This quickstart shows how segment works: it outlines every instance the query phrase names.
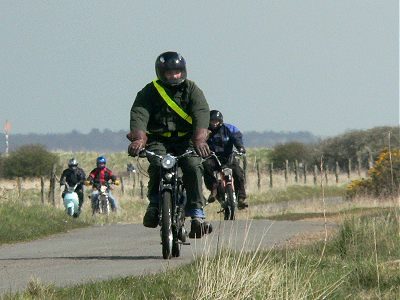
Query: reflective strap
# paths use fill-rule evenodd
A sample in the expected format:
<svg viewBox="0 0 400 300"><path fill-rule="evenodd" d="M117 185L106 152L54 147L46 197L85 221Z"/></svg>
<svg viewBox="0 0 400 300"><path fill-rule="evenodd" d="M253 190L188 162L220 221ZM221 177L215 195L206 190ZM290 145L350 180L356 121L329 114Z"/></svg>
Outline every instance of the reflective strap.
<svg viewBox="0 0 400 300"><path fill-rule="evenodd" d="M176 135L172 132L165 132L163 133L156 133L154 134L160 135L164 137L169 137L174 136ZM180 137L184 136L188 134L188 132L177 132L177 136ZM147 132L147 134L153 134L155 133Z"/></svg>
<svg viewBox="0 0 400 300"><path fill-rule="evenodd" d="M192 124L192 118L178 105L170 98L163 87L156 82L158 80L156 79L152 81L154 82L153 83L159 93L163 99L171 109L172 109L181 117L186 121L191 124Z"/></svg>

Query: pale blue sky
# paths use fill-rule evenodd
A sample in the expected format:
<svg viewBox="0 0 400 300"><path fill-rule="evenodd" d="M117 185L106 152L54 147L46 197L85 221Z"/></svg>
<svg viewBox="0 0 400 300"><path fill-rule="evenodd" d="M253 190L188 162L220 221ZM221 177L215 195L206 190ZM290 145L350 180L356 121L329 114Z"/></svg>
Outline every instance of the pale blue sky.
<svg viewBox="0 0 400 300"><path fill-rule="evenodd" d="M227 1L153 1L13 1L0 0L0 70L1 74L0 87L0 123L10 120L13 126L12 133L50 133L69 132L74 129L86 134L93 128L129 131L129 111L137 92L155 77L154 62L159 53L170 50L179 51L187 61L188 77L196 82L204 92L211 108L222 110L227 122L234 124L243 131L309 131L317 135L326 136L339 134L351 129L365 129L377 126L399 124L399 6L398 0L343 0Z"/></svg>

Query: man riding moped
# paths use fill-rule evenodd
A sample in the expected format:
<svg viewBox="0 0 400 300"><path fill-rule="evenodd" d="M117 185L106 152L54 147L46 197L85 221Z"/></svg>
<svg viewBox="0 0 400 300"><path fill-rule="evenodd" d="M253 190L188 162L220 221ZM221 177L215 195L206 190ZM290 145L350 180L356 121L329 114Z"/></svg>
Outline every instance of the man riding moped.
<svg viewBox="0 0 400 300"><path fill-rule="evenodd" d="M213 151L223 165L227 165L232 169L235 185L235 190L238 200L238 208L243 209L247 207L246 197L244 172L237 159L230 159L233 153L233 145L237 149L239 153L245 154L246 151L243 144L242 138L242 134L238 128L230 124L224 123L222 113L217 110L212 110L210 113L210 120L209 127L210 133L207 142L211 151ZM219 168L216 161L212 159L208 159L203 162L204 170L204 179L207 189L211 191L208 201L210 204L216 200L218 183L213 172Z"/></svg>
<svg viewBox="0 0 400 300"><path fill-rule="evenodd" d="M62 190L62 197L63 199L67 191L66 184L70 187L74 187L76 185L75 191L77 194L79 199L79 203L78 212L73 216L75 217L79 216L84 200L83 187L86 175L83 169L78 166L78 162L75 158L71 158L68 162L68 168L64 170L61 176L60 181L60 186Z"/></svg>
<svg viewBox="0 0 400 300"><path fill-rule="evenodd" d="M131 156L137 156L144 147L148 150L160 155L170 153L177 156L194 149L199 156L205 157L209 155L210 151L206 141L208 132L209 114L209 107L202 91L193 81L187 79L186 63L183 57L177 52L164 52L156 58L155 69L157 78L143 88L137 95L131 109L130 118L130 132L127 136L131 142L128 151ZM202 192L202 166L201 157L195 156L186 156L179 162L183 173L183 182L187 192L186 216L191 216L191 230L189 234L189 238L199 238L212 230L211 224L205 221L205 215L203 209L205 199ZM153 228L157 227L159 218L159 204L160 160L155 157L148 157L150 164L148 170L149 175L148 190L149 204L143 220L143 226Z"/></svg>
<svg viewBox="0 0 400 300"><path fill-rule="evenodd" d="M87 179L86 184L88 185L92 185L93 189L91 196L92 203L92 207L97 203L100 189L102 185L107 185L107 191L108 197L112 211L117 211L117 201L111 192L109 186L111 182L117 185L120 183L117 178L110 169L106 167L106 158L103 156L99 156L96 160L96 167L90 173Z"/></svg>

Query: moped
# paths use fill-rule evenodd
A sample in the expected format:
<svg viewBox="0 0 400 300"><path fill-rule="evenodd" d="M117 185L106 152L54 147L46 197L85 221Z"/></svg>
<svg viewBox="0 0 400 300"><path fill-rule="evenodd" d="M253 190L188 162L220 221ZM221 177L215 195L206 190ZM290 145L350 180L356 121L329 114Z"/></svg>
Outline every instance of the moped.
<svg viewBox="0 0 400 300"><path fill-rule="evenodd" d="M233 151L226 164L222 164L220 160L215 153L212 153L209 158L213 159L217 162L218 170L214 171L214 175L217 180L218 184L217 191L217 199L221 205L221 210L217 213L224 213L224 220L234 220L237 207L237 199L235 191L234 181L233 174L233 170L229 166L235 158L236 155L243 156L244 154L234 150Z"/></svg>
<svg viewBox="0 0 400 300"><path fill-rule="evenodd" d="M79 184L76 184L72 187L67 184L69 183L65 183L65 184L67 188L64 195L63 199L63 203L67 213L70 216L77 217L79 214L79 199L77 194L75 190L78 185Z"/></svg>
<svg viewBox="0 0 400 300"><path fill-rule="evenodd" d="M108 216L109 215L111 210L110 205L109 195L109 191L111 187L109 182L104 182L106 183L97 186L98 194L96 201L92 201L92 215L95 215L96 213L103 214ZM115 183L116 186L119 183Z"/></svg>
<svg viewBox="0 0 400 300"><path fill-rule="evenodd" d="M187 241L187 232L184 226L185 220L185 216L186 194L182 179L181 173L179 167L179 161L183 158L192 155L196 155L194 151L188 151L178 157L171 154L159 155L151 151L143 149L138 157L144 157L144 154L150 157L156 157L161 161L160 174L160 188L159 193L160 197L159 216L159 224L161 228L160 233L161 237L162 253L164 259L169 259L172 257L179 257L181 253L181 245L191 245Z"/></svg>

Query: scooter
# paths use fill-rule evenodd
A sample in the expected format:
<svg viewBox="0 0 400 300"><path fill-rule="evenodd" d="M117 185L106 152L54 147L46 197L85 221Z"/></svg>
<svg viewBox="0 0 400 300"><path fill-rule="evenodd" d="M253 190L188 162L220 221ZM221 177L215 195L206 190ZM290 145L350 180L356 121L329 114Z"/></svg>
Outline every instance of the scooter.
<svg viewBox="0 0 400 300"><path fill-rule="evenodd" d="M78 184L72 187L69 186L68 183L65 183L67 189L63 198L64 208L65 206L66 211L69 216L78 217L79 215L79 199L77 194L75 190L78 185Z"/></svg>

